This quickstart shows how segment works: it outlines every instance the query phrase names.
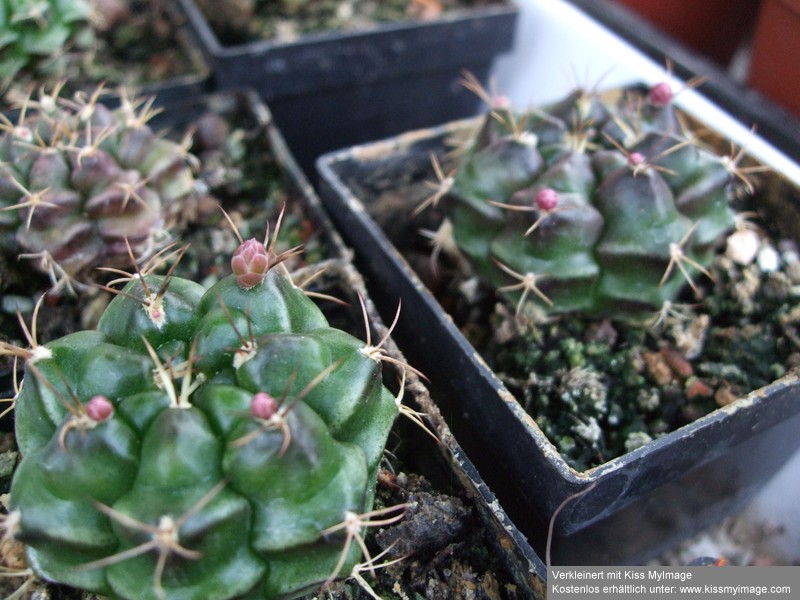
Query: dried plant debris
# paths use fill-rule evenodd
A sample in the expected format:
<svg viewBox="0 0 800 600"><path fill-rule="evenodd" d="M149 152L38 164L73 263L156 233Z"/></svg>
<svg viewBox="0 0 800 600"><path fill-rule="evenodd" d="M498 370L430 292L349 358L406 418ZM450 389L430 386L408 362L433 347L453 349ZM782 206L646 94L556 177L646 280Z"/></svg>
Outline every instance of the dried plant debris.
<svg viewBox="0 0 800 600"><path fill-rule="evenodd" d="M330 590L334 599L367 598L401 598L411 600L422 598L437 600L463 599L488 600L520 600L525 596L508 578L506 568L495 552L487 545L486 532L465 500L438 491L424 477L410 473L401 472L392 476L379 487L376 505L391 505L402 502L408 505L406 518L398 523L378 531L367 540L375 556L382 554L380 562L386 564L372 574L364 573L366 582L374 596L364 590L364 586L353 578L337 583Z"/></svg>

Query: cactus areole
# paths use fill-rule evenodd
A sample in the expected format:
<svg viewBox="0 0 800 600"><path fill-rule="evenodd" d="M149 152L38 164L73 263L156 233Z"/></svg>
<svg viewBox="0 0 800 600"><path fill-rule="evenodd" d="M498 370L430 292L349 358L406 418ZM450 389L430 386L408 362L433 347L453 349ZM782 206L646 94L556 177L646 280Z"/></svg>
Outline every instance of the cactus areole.
<svg viewBox="0 0 800 600"><path fill-rule="evenodd" d="M244 596L262 598L290 596L316 587L336 573L348 574L361 557L359 547L339 531L347 516L371 511L379 462L399 407L382 381L380 362L362 352L366 343L329 325L322 312L280 268L262 269L253 241L236 254L239 274L226 277L208 290L189 280L136 273L106 309L96 331L81 331L44 345L49 351L30 356L16 406L16 433L22 458L12 483L7 531L25 544L29 565L42 577L115 598L225 599ZM249 264L260 272L260 281L237 282ZM149 308L159 301L158 319Z"/></svg>
<svg viewBox="0 0 800 600"><path fill-rule="evenodd" d="M630 88L617 103L603 102L597 95L578 91L559 103L522 116L506 108L493 108L458 165L447 190L442 189L440 203L457 247L484 280L517 300L519 309L526 300L534 301L547 313L581 312L592 315L637 319L660 309L688 284L696 288L695 279L709 276L705 267L734 224L734 214L728 203L739 157L717 156L696 138L678 116L672 103L673 93L668 84L661 83L648 90Z"/></svg>

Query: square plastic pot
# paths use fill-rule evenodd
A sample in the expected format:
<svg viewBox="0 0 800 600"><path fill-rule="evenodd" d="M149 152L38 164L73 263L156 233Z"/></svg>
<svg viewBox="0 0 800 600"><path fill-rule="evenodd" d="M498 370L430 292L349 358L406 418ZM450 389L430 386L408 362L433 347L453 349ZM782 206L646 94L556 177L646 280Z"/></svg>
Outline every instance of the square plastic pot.
<svg viewBox="0 0 800 600"><path fill-rule="evenodd" d="M480 100L458 83L464 69L471 72L480 80L486 83L494 58L511 48L518 11L511 3L463 11L426 23L402 22L381 25L369 30L307 34L289 43L266 39L234 46L223 46L194 0L178 0L176 8L182 10L194 36L211 66L213 83L216 88L251 87L266 101L302 168L311 173L315 157L332 150L476 114L481 109Z"/></svg>
<svg viewBox="0 0 800 600"><path fill-rule="evenodd" d="M431 166L431 153L442 157L451 148L445 142L477 126L473 118L327 154L318 160L321 199L344 238L356 251L355 263L367 279L374 300L388 312L400 296L405 314L392 335L409 360L429 377L431 393L456 437L512 519L541 554L546 546L548 525L554 514L553 564L639 564L743 506L800 446L800 380L793 374L752 393L638 449L585 472L577 472L568 465L533 420L478 355L412 268L412 261L395 242L417 227L410 215L417 204L409 187L436 178ZM797 190L786 206L774 207L787 223L799 223Z"/></svg>

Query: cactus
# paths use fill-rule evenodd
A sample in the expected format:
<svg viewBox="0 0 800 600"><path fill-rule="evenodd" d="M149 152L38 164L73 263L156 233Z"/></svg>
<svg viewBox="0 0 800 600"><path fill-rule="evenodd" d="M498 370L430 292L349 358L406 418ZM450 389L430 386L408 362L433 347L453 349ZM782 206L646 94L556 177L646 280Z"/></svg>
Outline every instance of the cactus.
<svg viewBox="0 0 800 600"><path fill-rule="evenodd" d="M99 88L89 97L76 94L74 102L58 97L58 90L51 94L42 93L38 100L29 99L22 106L15 123L3 116L0 125L0 245L8 252L35 259L36 268L49 275L55 289L73 288L76 282L84 282L98 265L113 267L128 264L130 251L137 256L145 256L157 245L168 229L189 212L189 201L195 190L187 150L180 144L162 138L146 124L152 113L149 102L128 99L123 93L121 107L113 111L96 101L103 90Z"/></svg>
<svg viewBox="0 0 800 600"><path fill-rule="evenodd" d="M482 279L518 301L518 311L529 298L548 314L578 311L592 315L639 318L674 300L687 282L697 291L694 279L698 273L709 275L706 268L714 250L734 224L734 213L729 205L733 178L738 175L736 161L705 148L679 119L672 104L672 90L666 83L648 91L630 87L617 102L602 102L596 95L578 91L546 109L519 116L502 103L495 104L466 152L461 156L455 173L446 178L437 163L438 190L420 206L441 205L447 230L452 229L455 244ZM477 81L467 79L467 86L477 89Z"/></svg>
<svg viewBox="0 0 800 600"><path fill-rule="evenodd" d="M311 588L359 565L362 527L394 520L389 509L371 510L380 458L399 405L381 381L382 344L373 346L329 325L321 310L290 280L282 264L296 249L275 254L274 245L247 240L232 259L232 274L207 290L190 280L136 271L107 308L96 331L81 331L41 346L30 336L30 349L15 351L25 359L25 376L16 403L16 435L23 458L12 481L6 531L25 544L28 563L42 577L116 598L183 598L284 597Z"/></svg>
<svg viewBox="0 0 800 600"><path fill-rule="evenodd" d="M64 73L66 63L72 55L90 51L94 43L94 32L91 25L92 6L89 0L5 0L0 6L0 84L5 88L22 70L48 77L58 76Z"/></svg>

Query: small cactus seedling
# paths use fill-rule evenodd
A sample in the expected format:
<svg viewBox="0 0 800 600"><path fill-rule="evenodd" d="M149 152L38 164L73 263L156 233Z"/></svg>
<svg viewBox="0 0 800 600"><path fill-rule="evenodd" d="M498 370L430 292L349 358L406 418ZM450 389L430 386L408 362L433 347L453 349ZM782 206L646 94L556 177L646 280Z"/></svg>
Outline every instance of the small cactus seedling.
<svg viewBox="0 0 800 600"><path fill-rule="evenodd" d="M149 254L168 230L190 206L187 201L195 191L189 156L185 148L156 134L146 123L153 113L149 102L128 99L123 93L121 107L112 111L98 101L102 87L90 96L76 95L74 100L58 98L58 90L51 94L42 92L38 99L29 98L22 106L15 122L0 116L0 245L7 251L33 260L36 268L49 275L56 289L69 288L87 279L90 272L99 265L112 266L128 263L130 249L138 258Z"/></svg>
<svg viewBox="0 0 800 600"><path fill-rule="evenodd" d="M362 529L397 519L403 508L372 510L377 474L387 437L399 411L398 402L382 382L381 349L329 325L321 310L286 274L283 261L297 249L275 254L273 242L245 241L233 259L233 273L207 290L190 280L138 271L122 278L126 285L108 305L96 331L81 331L43 345L30 350L4 348L25 360L25 375L16 402L16 435L23 458L12 481L7 529L26 546L28 564L42 577L116 598L186 598L283 597L296 594L361 567Z"/></svg>
<svg viewBox="0 0 800 600"><path fill-rule="evenodd" d="M21 72L25 71L48 77L58 77L64 73L66 62L73 56L88 52L92 48L95 38L91 23L93 9L90 0L5 0L0 5L0 88L4 88Z"/></svg>
<svg viewBox="0 0 800 600"><path fill-rule="evenodd" d="M515 114L503 102L494 104L468 150L459 157L456 170L446 176L436 162L437 190L419 207L440 206L457 248L485 281L516 299L519 311L527 300L535 301L546 313L580 312L618 318L640 318L673 301L687 282L696 290L695 276L709 276L707 266L714 251L734 225L734 213L729 204L734 178L743 176L737 160L718 156L699 142L697 136L690 132L672 105L673 93L668 84L661 83L648 90L628 88L617 103L602 102L597 95L579 91L552 106L523 115ZM435 237L440 248L449 247L439 236Z"/></svg>

